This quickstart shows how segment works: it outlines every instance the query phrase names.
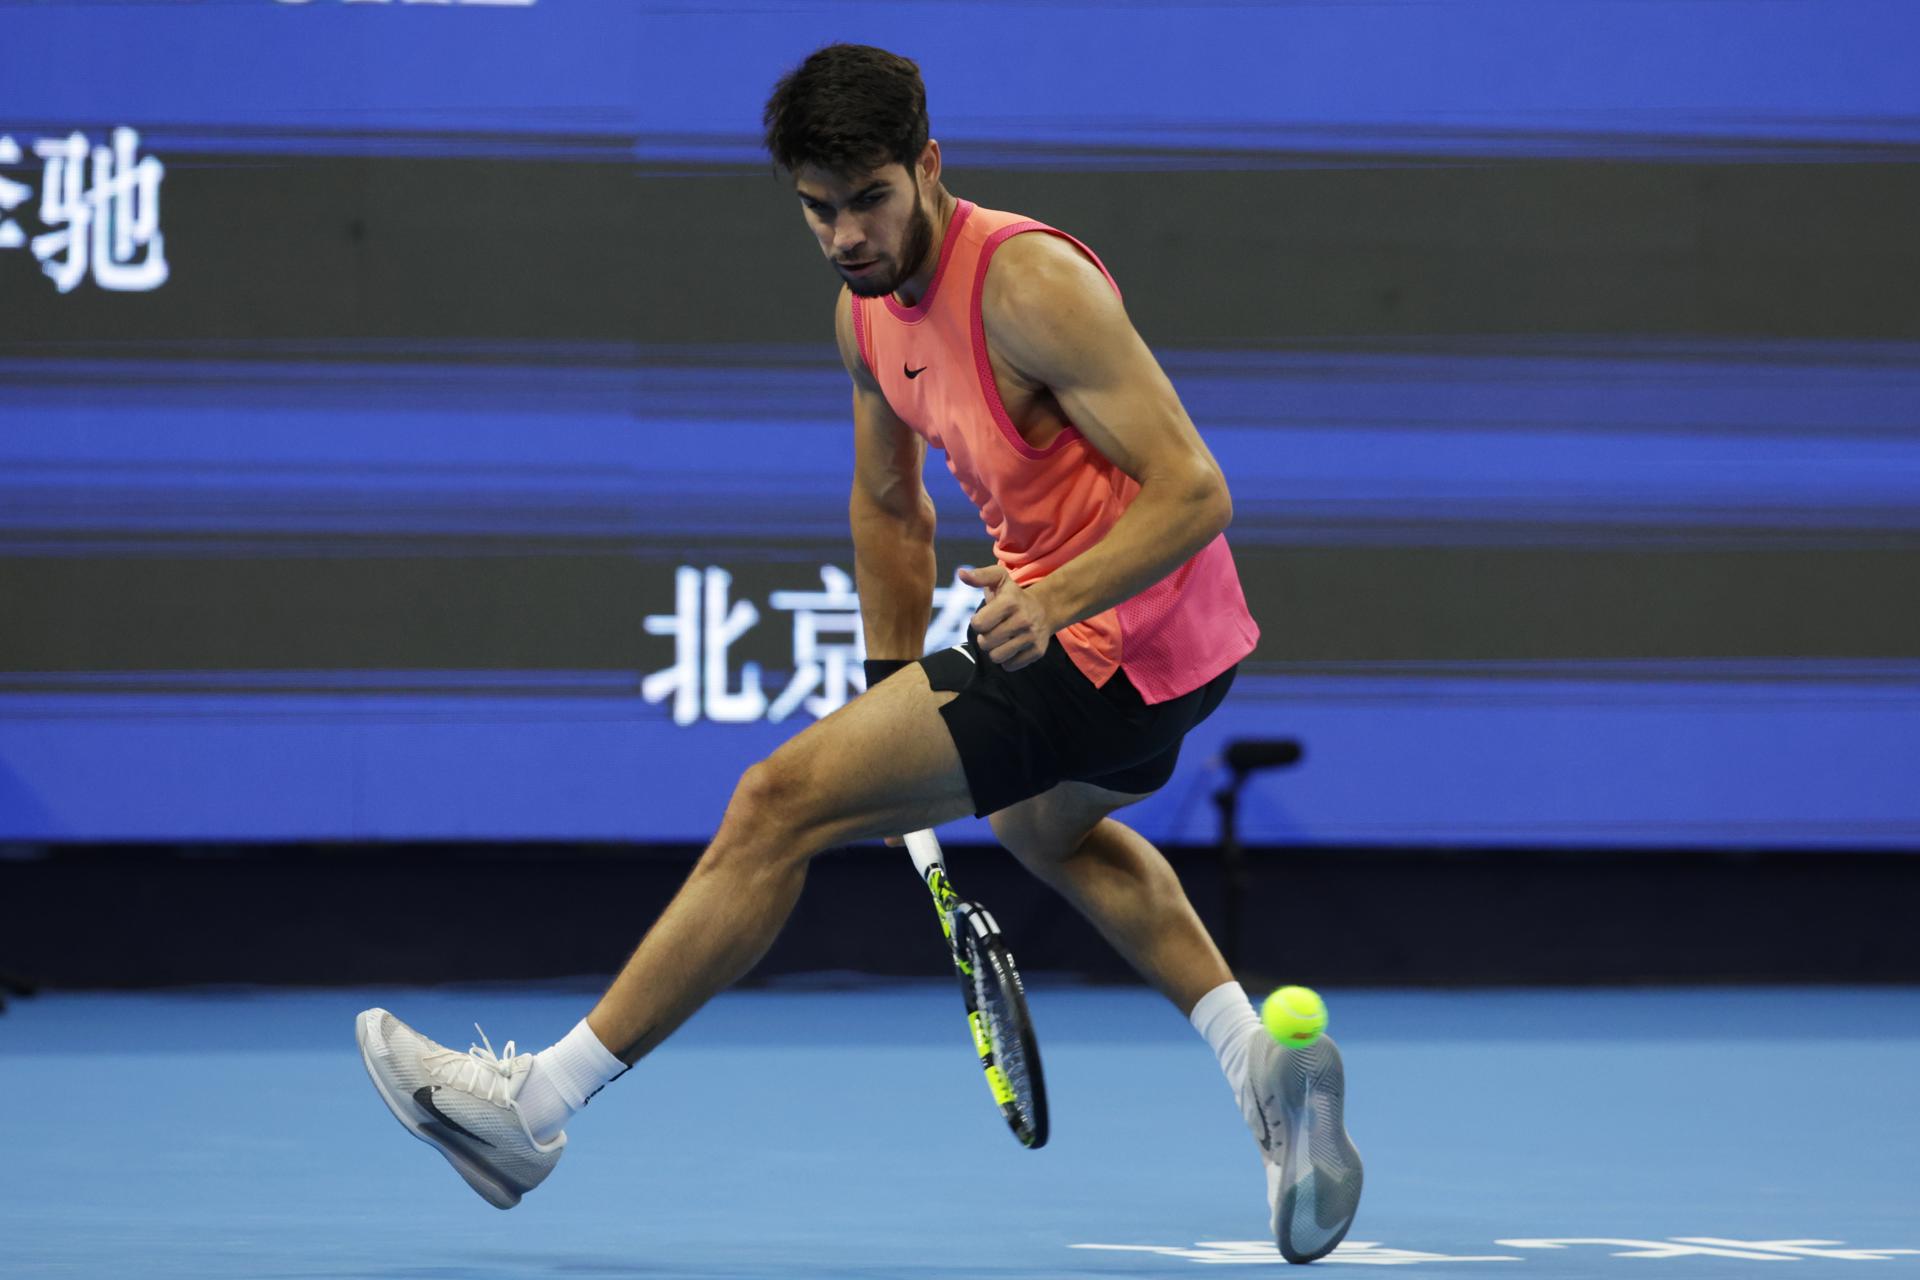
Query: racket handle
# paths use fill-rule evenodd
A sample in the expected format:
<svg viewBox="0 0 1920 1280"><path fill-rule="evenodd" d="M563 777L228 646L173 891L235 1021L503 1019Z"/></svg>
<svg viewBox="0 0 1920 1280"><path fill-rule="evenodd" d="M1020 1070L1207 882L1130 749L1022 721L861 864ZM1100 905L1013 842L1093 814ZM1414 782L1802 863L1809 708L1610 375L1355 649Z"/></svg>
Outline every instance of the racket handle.
<svg viewBox="0 0 1920 1280"><path fill-rule="evenodd" d="M936 836L930 828L904 835L905 845L922 880L926 880L931 870L938 868L945 872L942 851Z"/></svg>

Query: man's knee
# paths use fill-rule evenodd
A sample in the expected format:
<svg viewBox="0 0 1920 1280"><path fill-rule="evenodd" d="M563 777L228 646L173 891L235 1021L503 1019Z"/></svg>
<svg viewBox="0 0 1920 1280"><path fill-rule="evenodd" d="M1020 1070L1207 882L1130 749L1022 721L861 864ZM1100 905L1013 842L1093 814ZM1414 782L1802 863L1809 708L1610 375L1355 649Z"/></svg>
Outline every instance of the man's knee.
<svg viewBox="0 0 1920 1280"><path fill-rule="evenodd" d="M1051 812L1041 797L995 813L988 818L997 840L1031 871L1045 879L1051 879L1102 819L1083 815L1076 819Z"/></svg>
<svg viewBox="0 0 1920 1280"><path fill-rule="evenodd" d="M812 767L804 753L783 749L748 768L737 783L711 853L751 852L758 856L778 858L789 856L805 859L818 850L809 847L806 835L819 818L807 808L819 790L811 782Z"/></svg>

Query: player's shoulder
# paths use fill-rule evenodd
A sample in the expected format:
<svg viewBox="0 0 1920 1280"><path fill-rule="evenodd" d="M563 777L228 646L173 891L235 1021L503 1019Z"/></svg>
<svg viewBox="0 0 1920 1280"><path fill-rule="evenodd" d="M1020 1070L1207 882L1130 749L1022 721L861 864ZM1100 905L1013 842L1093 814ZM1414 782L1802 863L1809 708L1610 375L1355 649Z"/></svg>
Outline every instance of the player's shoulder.
<svg viewBox="0 0 1920 1280"><path fill-rule="evenodd" d="M1086 300L1112 296L1112 289L1100 267L1079 246L1065 236L1038 230L1009 237L995 249L986 274L983 302L995 310L1010 308L1025 311L1049 311L1059 308L1078 309Z"/></svg>
<svg viewBox="0 0 1920 1280"><path fill-rule="evenodd" d="M1117 322L1125 315L1102 269L1077 244L1061 235L1038 231L1011 236L997 248L988 266L981 297L983 318L991 330L1011 340L1017 330L1048 329L1068 320L1083 323L1097 316Z"/></svg>
<svg viewBox="0 0 1920 1280"><path fill-rule="evenodd" d="M1106 287L1104 274L1083 249L1064 234L1037 228L1007 237L995 250L988 269L989 285L998 280L1006 287L1068 287L1093 283Z"/></svg>

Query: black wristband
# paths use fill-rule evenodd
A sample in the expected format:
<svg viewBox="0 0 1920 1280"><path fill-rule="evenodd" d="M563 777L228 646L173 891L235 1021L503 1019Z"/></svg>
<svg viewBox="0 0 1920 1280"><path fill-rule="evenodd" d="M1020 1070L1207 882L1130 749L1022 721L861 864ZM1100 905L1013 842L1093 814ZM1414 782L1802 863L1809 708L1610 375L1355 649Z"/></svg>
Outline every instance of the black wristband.
<svg viewBox="0 0 1920 1280"><path fill-rule="evenodd" d="M863 661L863 665L867 686L870 690L882 680L895 672L913 664L914 660L901 660L868 658Z"/></svg>

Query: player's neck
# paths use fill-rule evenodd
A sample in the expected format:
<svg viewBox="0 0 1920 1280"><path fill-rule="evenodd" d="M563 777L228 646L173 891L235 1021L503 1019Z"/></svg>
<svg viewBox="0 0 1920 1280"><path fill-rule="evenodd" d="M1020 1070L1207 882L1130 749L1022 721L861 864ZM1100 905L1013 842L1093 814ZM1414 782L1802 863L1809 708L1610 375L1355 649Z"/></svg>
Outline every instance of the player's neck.
<svg viewBox="0 0 1920 1280"><path fill-rule="evenodd" d="M894 292L894 298L901 306L910 308L916 306L923 300L941 261L946 236L953 216L957 209L958 201L942 186L938 189L935 208L928 214L933 227L933 236L925 259L918 270Z"/></svg>

